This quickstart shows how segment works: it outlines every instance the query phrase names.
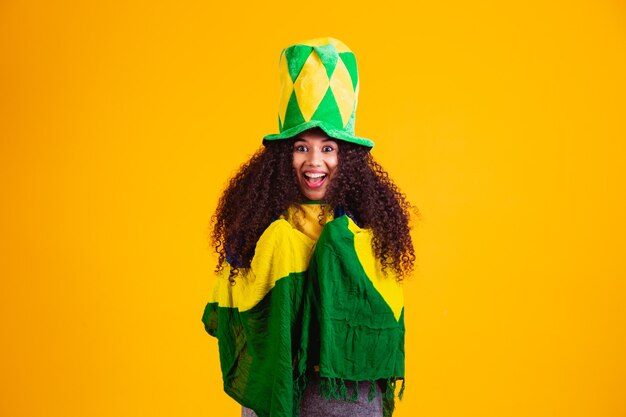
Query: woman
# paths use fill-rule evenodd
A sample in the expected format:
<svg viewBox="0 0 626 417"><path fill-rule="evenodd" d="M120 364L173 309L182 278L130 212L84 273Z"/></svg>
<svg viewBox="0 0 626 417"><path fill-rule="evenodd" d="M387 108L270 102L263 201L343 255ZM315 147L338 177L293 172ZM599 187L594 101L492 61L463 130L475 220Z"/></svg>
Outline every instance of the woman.
<svg viewBox="0 0 626 417"><path fill-rule="evenodd" d="M404 329L401 280L412 271L415 258L409 230L409 204L370 153L373 141L353 135L358 88L358 76L355 57L345 44L330 37L294 44L282 51L280 60L281 100L279 107L279 134L265 136L264 145L230 181L216 209L212 239L219 257L217 268L218 280L203 317L206 330L218 339L225 391L243 406L243 415L266 417L334 415L390 416L393 411L396 380L404 380Z"/></svg>

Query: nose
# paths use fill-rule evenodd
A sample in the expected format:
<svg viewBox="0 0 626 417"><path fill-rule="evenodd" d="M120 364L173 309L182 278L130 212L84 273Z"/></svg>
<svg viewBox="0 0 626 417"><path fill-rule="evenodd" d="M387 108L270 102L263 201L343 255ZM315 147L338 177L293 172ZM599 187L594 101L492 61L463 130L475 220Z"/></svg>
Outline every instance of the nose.
<svg viewBox="0 0 626 417"><path fill-rule="evenodd" d="M311 149L307 154L307 164L310 166L318 167L322 165L322 160L323 160L321 151L317 149Z"/></svg>

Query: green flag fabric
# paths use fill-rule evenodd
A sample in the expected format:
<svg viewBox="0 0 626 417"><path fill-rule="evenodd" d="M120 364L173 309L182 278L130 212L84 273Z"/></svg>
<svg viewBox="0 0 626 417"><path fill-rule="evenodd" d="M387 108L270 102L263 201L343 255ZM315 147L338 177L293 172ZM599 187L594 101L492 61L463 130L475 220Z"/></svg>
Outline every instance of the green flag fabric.
<svg viewBox="0 0 626 417"><path fill-rule="evenodd" d="M242 405L254 410L259 417L298 417L300 400L311 372L320 372L322 397L350 401L357 392L347 393L345 380L371 384L370 398L375 394L375 382L383 387L384 416L392 416L397 381L401 380L400 398L404 387L404 311L401 285L391 273L383 274L372 248L372 231L358 227L350 217L344 215L322 221L322 207L319 203L293 206L269 226L258 241L250 268L241 268L234 285L229 282L229 266L217 278L211 298L205 308L203 320L207 332L218 339L224 391Z"/></svg>

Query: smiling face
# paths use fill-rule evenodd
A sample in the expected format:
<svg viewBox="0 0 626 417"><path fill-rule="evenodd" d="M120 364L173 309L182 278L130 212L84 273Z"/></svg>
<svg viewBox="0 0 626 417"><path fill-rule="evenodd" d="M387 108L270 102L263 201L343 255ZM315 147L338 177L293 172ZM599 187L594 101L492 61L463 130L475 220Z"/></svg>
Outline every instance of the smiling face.
<svg viewBox="0 0 626 417"><path fill-rule="evenodd" d="M309 200L323 200L329 185L334 176L337 169L338 161L338 142L328 136L320 129L313 129L301 133L294 138L295 140L293 150L293 166L300 191L305 198Z"/></svg>

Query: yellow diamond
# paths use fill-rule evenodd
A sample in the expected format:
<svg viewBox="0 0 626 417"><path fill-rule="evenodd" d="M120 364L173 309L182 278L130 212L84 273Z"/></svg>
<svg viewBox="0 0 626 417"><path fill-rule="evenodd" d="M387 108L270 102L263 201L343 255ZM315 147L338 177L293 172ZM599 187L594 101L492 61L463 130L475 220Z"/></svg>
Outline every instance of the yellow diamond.
<svg viewBox="0 0 626 417"><path fill-rule="evenodd" d="M319 105L327 91L329 86L329 82L326 70L319 57L315 52L312 52L306 61L297 79L294 84L294 88L299 107L305 121L309 121Z"/></svg>
<svg viewBox="0 0 626 417"><path fill-rule="evenodd" d="M341 59L338 59L337 64L330 81L330 86L341 114L343 125L345 126L349 119L355 107L356 101L356 94L353 88L351 77L345 65Z"/></svg>

